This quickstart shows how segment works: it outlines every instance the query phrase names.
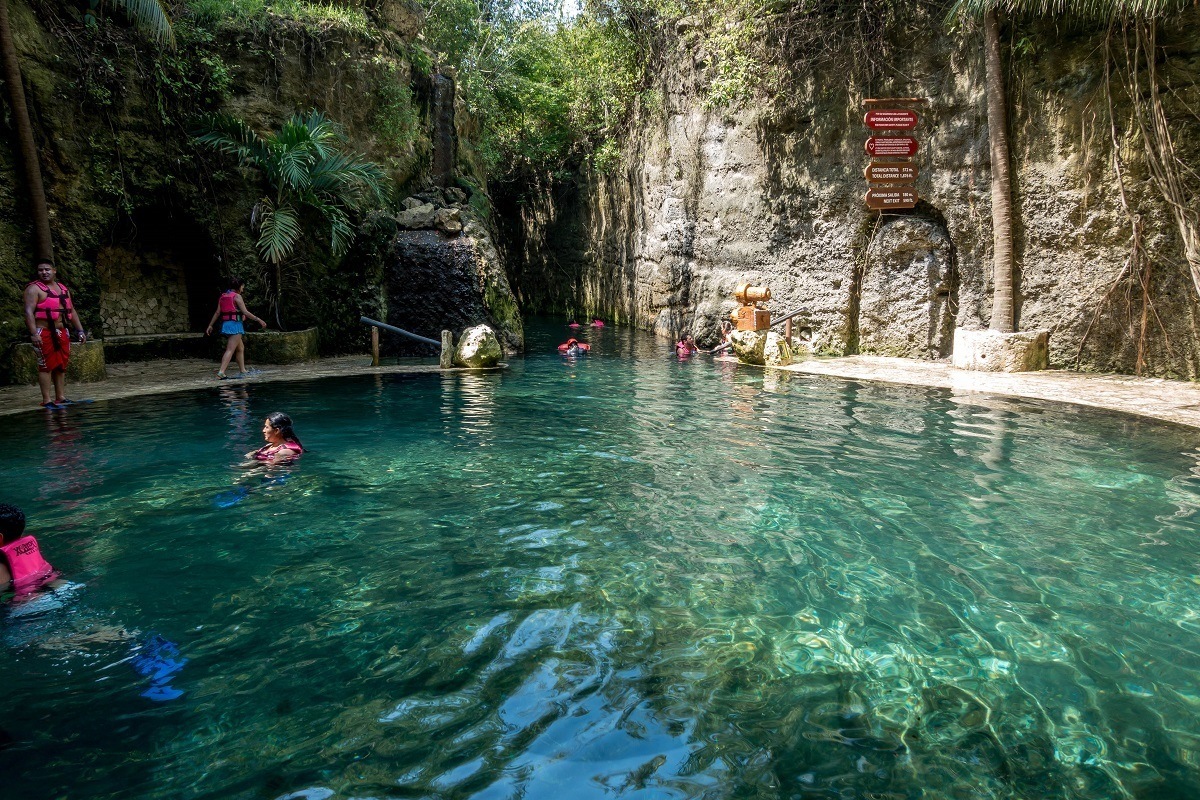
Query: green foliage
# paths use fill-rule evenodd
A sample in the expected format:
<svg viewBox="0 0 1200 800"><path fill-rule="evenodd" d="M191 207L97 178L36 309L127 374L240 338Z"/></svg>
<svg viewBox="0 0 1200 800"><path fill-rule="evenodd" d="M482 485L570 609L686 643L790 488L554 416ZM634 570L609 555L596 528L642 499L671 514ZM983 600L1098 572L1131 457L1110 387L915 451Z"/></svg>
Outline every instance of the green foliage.
<svg viewBox="0 0 1200 800"><path fill-rule="evenodd" d="M114 6L122 10L140 30L158 42L175 47L175 36L169 15L161 0L112 0Z"/></svg>
<svg viewBox="0 0 1200 800"><path fill-rule="evenodd" d="M304 115L295 115L276 132L261 136L240 120L227 116L209 116L196 135L196 142L236 158L240 166L258 173L271 195L262 197L252 212L252 224L258 231L257 247L261 258L268 263L279 265L291 256L304 233L301 218L305 210L313 212L328 226L330 251L337 257L344 253L353 237L350 214L367 209L372 202L382 204L386 197L386 179L380 167L357 154L344 152L345 137L340 128L316 110Z"/></svg>
<svg viewBox="0 0 1200 800"><path fill-rule="evenodd" d="M206 25L232 30L263 30L269 23L271 17L293 21L316 33L322 33L332 29L354 33L371 38L378 37L378 31L362 8L355 4L299 0L184 0L190 12Z"/></svg>
<svg viewBox="0 0 1200 800"><path fill-rule="evenodd" d="M619 146L614 140L606 140L592 153L592 162L594 167L599 173L608 174L615 172L622 162L622 154Z"/></svg>
<svg viewBox="0 0 1200 800"><path fill-rule="evenodd" d="M555 0L425 0L428 11L426 37L440 62L456 66L466 103L484 128L477 146L490 173L502 181L523 174L561 174L618 135L645 80L640 40L627 26L586 13L571 20L561 16ZM614 144L609 144L603 160L610 162Z"/></svg>
<svg viewBox="0 0 1200 800"><path fill-rule="evenodd" d="M160 0L112 0L114 6L122 11L125 16L143 33L155 41L173 48L175 44L175 36L171 19L167 10ZM84 15L85 25L94 29L100 24L94 12L90 6Z"/></svg>
<svg viewBox="0 0 1200 800"><path fill-rule="evenodd" d="M381 73L376 88L377 99L375 115L373 122L375 129L392 149L402 152L411 149L420 131L420 110L413 96L408 74L402 74L395 62L376 57L375 62Z"/></svg>
<svg viewBox="0 0 1200 800"><path fill-rule="evenodd" d="M231 95L232 73L217 51L216 36L210 29L196 25L189 21L181 21L175 28L179 47L162 53L147 65L151 75L157 108L162 124L179 127L198 113L217 107Z"/></svg>

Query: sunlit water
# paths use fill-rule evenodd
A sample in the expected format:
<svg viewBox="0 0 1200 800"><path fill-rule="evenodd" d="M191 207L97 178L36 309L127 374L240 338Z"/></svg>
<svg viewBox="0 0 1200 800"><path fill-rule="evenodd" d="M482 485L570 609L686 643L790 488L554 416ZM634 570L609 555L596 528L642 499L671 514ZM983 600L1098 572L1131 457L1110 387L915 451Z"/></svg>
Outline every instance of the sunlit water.
<svg viewBox="0 0 1200 800"><path fill-rule="evenodd" d="M46 555L75 585L63 593L0 611L0 794L5 798L925 798L1180 798L1200 796L1200 458L1195 431L1070 407L775 374L700 358L679 363L664 342L623 330L587 331L595 350L574 362L548 353L568 332L557 326L532 330L529 356L502 373L371 377L211 390L0 419L2 499L22 503ZM280 483L232 466L258 440L263 415L288 410L311 453Z"/></svg>

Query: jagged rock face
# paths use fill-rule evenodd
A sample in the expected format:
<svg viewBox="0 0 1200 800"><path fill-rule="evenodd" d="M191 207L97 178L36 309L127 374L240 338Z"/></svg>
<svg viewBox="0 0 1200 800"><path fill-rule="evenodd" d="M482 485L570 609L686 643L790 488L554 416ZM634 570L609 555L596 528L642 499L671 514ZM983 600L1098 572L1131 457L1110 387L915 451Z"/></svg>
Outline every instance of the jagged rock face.
<svg viewBox="0 0 1200 800"><path fill-rule="evenodd" d="M987 327L992 301L990 167L981 38L976 31L949 32L932 15L917 27L937 34L911 38L886 54L893 78L812 72L799 65L788 98L739 110L705 109L698 77L682 65L663 71L663 108L639 120L627 141L624 164L615 174L583 176L576 189L529 208L513 231L521 296L530 308L599 314L674 337L687 328L707 347L731 307L735 285L745 281L770 286L776 316L803 307L811 311L796 322L811 329L814 352L830 354L866 352L922 358L947 357L954 327ZM1141 158L1141 141L1131 133L1129 100L1117 88L1113 101L1125 181L1123 194L1113 164L1110 125L1094 113L1107 107L1103 34L1065 31L1048 27L1016 30L1037 48L1038 58L1012 59L1009 87L1015 196L1018 324L1021 330L1050 329L1051 365L1132 372L1141 344L1150 374L1200 376L1200 305L1188 278L1176 227ZM915 210L881 216L865 207L863 95L928 97L917 131L920 204ZM1172 28L1164 76L1178 92L1167 111L1182 163L1200 163L1200 121L1184 107L1200 105L1194 66L1200 58L1200 10ZM1139 247L1154 264L1146 336L1140 336L1141 280L1128 270L1133 226L1125 201L1143 227ZM672 64L693 63L683 52Z"/></svg>
<svg viewBox="0 0 1200 800"><path fill-rule="evenodd" d="M443 328L456 331L483 323L493 326L499 333L504 349L515 352L523 346L523 334L515 304L486 231L470 225L467 234L451 236L436 230L398 231L389 246L384 265L384 277L388 323L425 337L437 340ZM437 348L390 334L383 337L384 352L391 355L433 355Z"/></svg>
<svg viewBox="0 0 1200 800"><path fill-rule="evenodd" d="M468 241L458 238L448 238L436 230L400 231L391 244L385 269L388 323L425 337L439 339L441 329L460 330L487 317L478 288L479 284L473 249ZM436 353L436 349L413 341L389 335L384 338L384 353L391 355L428 355Z"/></svg>
<svg viewBox="0 0 1200 800"><path fill-rule="evenodd" d="M860 284L858 315L858 352L912 358L941 358L949 355L953 345L954 303L957 288L952 244L945 228L933 220L916 217L891 218L873 238L869 246Z"/></svg>

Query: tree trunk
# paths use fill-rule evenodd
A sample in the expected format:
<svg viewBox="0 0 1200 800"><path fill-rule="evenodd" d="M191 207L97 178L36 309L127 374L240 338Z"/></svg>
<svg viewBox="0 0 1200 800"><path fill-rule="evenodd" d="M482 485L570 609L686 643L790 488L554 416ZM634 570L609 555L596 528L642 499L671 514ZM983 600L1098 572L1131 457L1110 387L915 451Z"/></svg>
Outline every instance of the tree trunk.
<svg viewBox="0 0 1200 800"><path fill-rule="evenodd" d="M987 112L991 161L991 194L993 237L993 308L989 327L995 331L1010 332L1015 331L1014 304L1012 206L1012 191L1010 177L1010 157L1007 130L1007 100L999 39L999 26L995 10L989 10L984 17Z"/></svg>
<svg viewBox="0 0 1200 800"><path fill-rule="evenodd" d="M53 246L51 236L48 211L40 166L24 92L20 69L9 23L8 0L0 0L0 73L8 90L8 97L17 136L18 152L25 174L35 235L34 254L37 259L53 260Z"/></svg>

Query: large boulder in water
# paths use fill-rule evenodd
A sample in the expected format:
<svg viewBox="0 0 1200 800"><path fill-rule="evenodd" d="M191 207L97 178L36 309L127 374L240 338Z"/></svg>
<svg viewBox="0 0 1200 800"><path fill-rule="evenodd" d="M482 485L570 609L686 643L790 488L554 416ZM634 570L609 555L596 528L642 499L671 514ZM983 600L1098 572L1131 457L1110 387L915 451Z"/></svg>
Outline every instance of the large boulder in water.
<svg viewBox="0 0 1200 800"><path fill-rule="evenodd" d="M732 350L740 362L755 365L764 365L764 349L766 342L765 332L755 331L734 331L731 335Z"/></svg>
<svg viewBox="0 0 1200 800"><path fill-rule="evenodd" d="M793 361L793 352L784 337L772 331L736 331L731 335L732 349L741 363L763 366L789 366Z"/></svg>
<svg viewBox="0 0 1200 800"><path fill-rule="evenodd" d="M787 366L793 363L793 352L785 338L781 335L772 331L766 334L763 351L764 363L768 366Z"/></svg>
<svg viewBox="0 0 1200 800"><path fill-rule="evenodd" d="M471 368L484 368L496 366L504 356L503 350L494 331L486 325L479 325L467 329L460 338L456 346L453 361L456 366Z"/></svg>

